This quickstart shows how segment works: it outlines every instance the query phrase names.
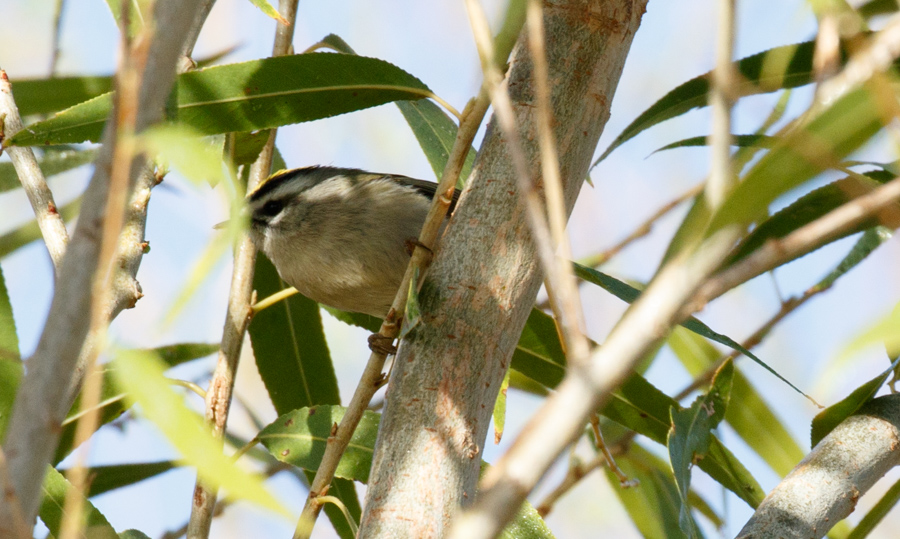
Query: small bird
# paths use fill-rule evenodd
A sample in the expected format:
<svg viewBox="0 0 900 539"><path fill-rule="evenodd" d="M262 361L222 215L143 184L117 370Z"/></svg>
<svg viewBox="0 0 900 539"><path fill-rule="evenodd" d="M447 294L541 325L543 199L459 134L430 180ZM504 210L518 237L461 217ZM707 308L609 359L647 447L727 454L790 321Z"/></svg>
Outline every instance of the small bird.
<svg viewBox="0 0 900 539"><path fill-rule="evenodd" d="M387 315L399 286L436 191L437 184L400 175L372 173L357 169L313 166L276 172L246 196L250 217L250 235L255 245L272 261L282 278L304 295L320 303L343 310L363 313L382 318ZM456 192L450 207L451 212L459 196Z"/></svg>

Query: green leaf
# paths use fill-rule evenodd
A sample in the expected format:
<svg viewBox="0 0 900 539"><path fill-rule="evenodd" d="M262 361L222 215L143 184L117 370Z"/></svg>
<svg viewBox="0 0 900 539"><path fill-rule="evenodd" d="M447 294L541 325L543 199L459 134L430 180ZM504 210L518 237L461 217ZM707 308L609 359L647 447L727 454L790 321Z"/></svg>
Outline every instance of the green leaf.
<svg viewBox="0 0 900 539"><path fill-rule="evenodd" d="M417 101L399 101L395 103L403 115L426 156L437 178L441 178L455 140L458 126L440 107L427 99ZM357 54L341 37L330 33L322 42L345 54ZM460 188L470 173L477 150L470 148L457 183ZM524 19L524 2L516 0L510 3L509 10L513 13L513 7L519 5ZM513 23L508 15L506 22Z"/></svg>
<svg viewBox="0 0 900 539"><path fill-rule="evenodd" d="M255 314L249 329L250 337L258 369L274 406L279 415L293 410L319 404L340 404L340 396L332 362L322 326L318 305L302 295L297 294ZM259 297L266 297L279 291L286 287L271 262L264 256L260 254L257 259L253 283Z"/></svg>
<svg viewBox="0 0 900 539"><path fill-rule="evenodd" d="M137 36L143 29L146 23L152 19L152 10L153 2L150 0L129 0L125 1L117 0L105 0L118 26L121 27L123 15L123 8L127 8L128 24L127 33L129 37L133 38Z"/></svg>
<svg viewBox="0 0 900 539"><path fill-rule="evenodd" d="M330 314L336 319L346 324L362 328L374 333L379 332L382 322L382 320L374 316L362 313L357 313L344 311L328 306L320 304L320 307Z"/></svg>
<svg viewBox="0 0 900 539"><path fill-rule="evenodd" d="M130 529L119 533L119 539L151 539L148 535L138 530L134 529Z"/></svg>
<svg viewBox="0 0 900 539"><path fill-rule="evenodd" d="M769 206L777 197L798 186L832 166L844 157L861 146L880 130L884 114L875 97L867 88L862 87L849 92L807 124L794 130L784 138L755 164L713 215L707 231L708 236L728 226L746 226L765 217Z"/></svg>
<svg viewBox="0 0 900 539"><path fill-rule="evenodd" d="M606 466L605 473L611 487L630 516L632 521L644 538L679 539L686 537L679 527L679 517L681 505L678 501L678 490L667 464L637 443L631 445L625 454L616 457L616 463L629 477L640 482L636 488L621 488L618 478Z"/></svg>
<svg viewBox="0 0 900 539"><path fill-rule="evenodd" d="M882 497L863 517L850 534L846 536L846 539L863 539L869 536L870 533L881 521L897 504L900 499L900 481L896 481Z"/></svg>
<svg viewBox="0 0 900 539"><path fill-rule="evenodd" d="M119 417L131 406L125 397L125 393L114 383L112 376L112 367L105 366L99 373L103 377L101 388L101 397L98 408L99 420L97 424L98 428L109 423ZM181 343L142 351L158 356L169 368L180 364L207 356L219 350L219 344L193 343ZM79 396L73 404L61 426L62 428L53 463L57 464L61 461L75 449L74 444L77 421L82 414Z"/></svg>
<svg viewBox="0 0 900 539"><path fill-rule="evenodd" d="M395 66L378 59L341 54L313 53L269 58L196 70L178 76L175 91L175 107L173 120L191 127L204 135L232 132L246 132L326 118L399 100L415 100L428 96L429 90L421 81ZM51 119L31 125L14 136L7 144L24 145L74 143L99 140L112 103L111 94L105 94L59 113Z"/></svg>
<svg viewBox="0 0 900 539"><path fill-rule="evenodd" d="M91 479L89 487L88 498L123 487L129 486L179 467L181 465L173 461L161 461L159 462L152 462L99 466L91 467L88 474ZM67 473L67 470L59 470L63 473Z"/></svg>
<svg viewBox="0 0 900 539"><path fill-rule="evenodd" d="M507 369L500 387L495 403L492 415L494 426L494 443L497 444L501 441L505 426L507 402L507 394L510 383L510 370Z"/></svg>
<svg viewBox="0 0 900 539"><path fill-rule="evenodd" d="M39 166L45 177L47 178L92 162L97 154L97 150L66 150L57 152L49 152L38 161ZM21 184L12 162L1 162L0 167L0 193L20 188Z"/></svg>
<svg viewBox="0 0 900 539"><path fill-rule="evenodd" d="M740 75L736 79L740 82L737 89L738 95L745 96L771 92L781 89L798 87L814 82L813 56L814 50L814 42L810 41L797 44L777 47L742 59L733 64ZM600 157L592 164L592 168L605 158L615 149L641 132L664 121L681 115L693 109L707 106L710 89L710 82L711 71L686 82L672 90L641 114L619 134Z"/></svg>
<svg viewBox="0 0 900 539"><path fill-rule="evenodd" d="M557 387L565 375L566 361L555 323L552 317L534 307L527 320L513 355L511 368L531 379L549 388Z"/></svg>
<svg viewBox="0 0 900 539"><path fill-rule="evenodd" d="M513 519L504 529L499 536L500 539L552 539L554 536L544 521L539 514L531 504L525 500Z"/></svg>
<svg viewBox="0 0 900 539"><path fill-rule="evenodd" d="M800 394L812 401L810 397L747 349L729 337L714 331L693 316L678 324L697 334L724 345L743 354L758 364ZM576 276L601 287L629 304L634 302L640 295L639 290L621 281L601 272L573 262Z"/></svg>
<svg viewBox="0 0 900 539"><path fill-rule="evenodd" d="M111 91L113 87L113 80L111 76L80 76L76 77L61 77L34 79L23 79L11 81L14 96L21 116L40 115L50 114L76 105Z"/></svg>
<svg viewBox="0 0 900 539"><path fill-rule="evenodd" d="M409 283L403 319L401 325L401 329L399 335L400 340L404 338L421 322L421 310L418 297L417 283L419 282L420 274L420 269L415 266L412 278Z"/></svg>
<svg viewBox="0 0 900 539"><path fill-rule="evenodd" d="M433 102L426 100L419 101L397 101L396 104L413 132L432 168L436 177L440 179L449 158L449 155L456 138L458 127L451 117ZM456 186L461 187L471 172L477 152L473 147L469 149Z"/></svg>
<svg viewBox="0 0 900 539"><path fill-rule="evenodd" d="M9 420L23 371L15 322L2 268L0 268L0 443L4 440L7 424Z"/></svg>
<svg viewBox="0 0 900 539"><path fill-rule="evenodd" d="M39 513L41 519L49 530L52 536L59 537L61 526L65 513L65 506L66 498L70 493L72 486L61 473L52 467L49 467L42 486L43 496ZM93 539L119 539L116 531L101 512L96 509L87 499L78 494L81 498L81 502L84 513L82 517L85 524L85 532L83 537Z"/></svg>
<svg viewBox="0 0 900 539"><path fill-rule="evenodd" d="M151 353L140 351L121 351L115 357L113 370L117 385L124 388L130 402L140 403L143 414L156 426L179 453L184 461L197 468L198 477L206 484L224 489L228 498L246 500L256 505L289 517L291 513L266 490L261 477L242 470L228 457L222 453L222 445L209 435L209 428L201 417L184 405L182 398L170 388L163 375L165 364Z"/></svg>
<svg viewBox="0 0 900 539"><path fill-rule="evenodd" d="M262 13L284 25L289 25L290 23L266 0L249 0L252 4L258 8Z"/></svg>
<svg viewBox="0 0 900 539"><path fill-rule="evenodd" d="M838 279L864 260L870 254L882 244L893 236L893 231L887 227L877 226L864 232L854 245L849 252L832 271L816 284L815 288L822 290L829 288Z"/></svg>
<svg viewBox="0 0 900 539"><path fill-rule="evenodd" d="M811 426L811 446L815 446L839 424L850 416L857 412L861 407L871 400L894 370L900 363L900 358L896 358L888 369L857 388L846 397L837 403L825 409L814 417Z"/></svg>
<svg viewBox="0 0 900 539"><path fill-rule="evenodd" d="M823 216L845 203L896 177L884 171L871 171L859 176L849 176L813 190L777 212L761 223L747 236L739 244L723 265L723 269L737 263L772 239L779 239ZM878 219L874 217L830 240L834 241L858 232L878 225ZM826 244L820 241L798 257L808 253Z"/></svg>
<svg viewBox="0 0 900 539"><path fill-rule="evenodd" d="M780 476L786 475L803 457L805 453L781 421L743 374L737 368L734 374L731 398L737 404L727 407L725 419L739 436ZM666 342L692 376L696 376L704 372L720 358L720 352L703 338L682 328L675 328Z"/></svg>
<svg viewBox="0 0 900 539"><path fill-rule="evenodd" d="M276 410L280 414L315 405L340 403L340 394L323 328L318 304L298 293L257 313L249 328L250 337L258 370ZM260 297L266 297L287 287L271 262L259 253L254 274L254 287ZM341 500L358 524L362 510L353 483L342 479L335 479L329 492ZM341 537L350 538L354 535L339 508L330 504L325 507L326 514ZM308 476L314 475L315 470L310 470Z"/></svg>
<svg viewBox="0 0 900 539"><path fill-rule="evenodd" d="M327 440L335 426L340 423L345 411L344 407L325 405L306 407L286 413L262 430L257 437L273 456L283 462L314 472L318 467L325 450ZM352 437L335 473L335 477L367 482L371 464L374 445L380 416L376 412L366 411Z"/></svg>
<svg viewBox="0 0 900 539"><path fill-rule="evenodd" d="M896 13L898 6L895 0L870 0L856 8L857 13L866 19L870 19L875 16Z"/></svg>
<svg viewBox="0 0 900 539"><path fill-rule="evenodd" d="M711 432L725 416L727 405L730 395L733 376L733 363L729 359L718 370L709 393L699 396L688 409L680 410L673 406L671 413L672 425L668 435L667 444L674 475L681 501L679 524L681 530L691 537L699 537L700 533L690 514L688 495L690 487L690 470L693 464L704 458L709 451Z"/></svg>
<svg viewBox="0 0 900 539"><path fill-rule="evenodd" d="M769 148L773 146L778 139L775 137L759 134L753 134L749 135L732 135L732 145L739 147L748 147ZM654 151L653 154L672 149L690 147L703 147L708 145L709 135L686 138L666 145Z"/></svg>
<svg viewBox="0 0 900 539"><path fill-rule="evenodd" d="M221 148L217 148L208 140L204 140L201 134L183 125L170 124L153 126L140 135L144 148L164 165L178 170L183 176L197 185L207 184L213 186L228 181L225 162L223 162Z"/></svg>

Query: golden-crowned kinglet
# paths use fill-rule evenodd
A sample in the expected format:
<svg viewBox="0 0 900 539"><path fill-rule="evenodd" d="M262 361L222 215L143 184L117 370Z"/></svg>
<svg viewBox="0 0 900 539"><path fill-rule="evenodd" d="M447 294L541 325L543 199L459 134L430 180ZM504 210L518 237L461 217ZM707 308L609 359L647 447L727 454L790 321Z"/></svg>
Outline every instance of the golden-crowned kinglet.
<svg viewBox="0 0 900 539"><path fill-rule="evenodd" d="M342 310L365 313L381 318L387 315L409 261L412 246L417 240L438 184L398 175L371 173L356 169L315 166L276 172L247 195L250 218L250 234L254 243L273 263L284 280L310 299Z"/></svg>

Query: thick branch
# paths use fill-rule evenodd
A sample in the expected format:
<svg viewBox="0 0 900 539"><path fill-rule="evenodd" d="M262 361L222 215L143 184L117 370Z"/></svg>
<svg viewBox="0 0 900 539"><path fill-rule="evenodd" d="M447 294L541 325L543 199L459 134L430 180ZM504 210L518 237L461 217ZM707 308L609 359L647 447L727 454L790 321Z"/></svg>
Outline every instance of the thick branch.
<svg viewBox="0 0 900 539"><path fill-rule="evenodd" d="M831 527L853 512L859 499L879 479L900 462L900 395L889 395L871 401L857 414L845 420L817 445L807 457L803 459L763 501L738 535L738 539L777 537L786 539L823 537Z"/></svg>
<svg viewBox="0 0 900 539"><path fill-rule="evenodd" d="M90 321L84 314L91 311L91 290L98 264L101 232L105 219L111 160L116 139L115 121L107 122L103 139L104 145L97 159L94 174L84 196L82 213L62 265L45 327L18 392L7 435L5 450L9 463L11 485L18 497L27 522L33 522L40 498L42 479L57 443L60 423L68 409L68 399L58 397L68 393L76 363L87 333ZM159 120L162 116L164 105L174 80L175 64L184 41L187 28L196 13L197 0L160 2L156 4L157 30L150 44L151 49L142 79L141 95L136 126L138 131ZM0 498L0 536L5 536L6 527L11 520L5 500ZM143 164L137 162L132 169L135 175ZM116 118L115 106L111 117Z"/></svg>
<svg viewBox="0 0 900 539"><path fill-rule="evenodd" d="M524 211L518 200L516 174L498 125L491 121L470 184L450 222L422 292L423 317L419 325L404 341L393 368L390 388L378 438L360 534L367 537L431 537L444 535L456 507L468 504L474 498L482 450L498 388L542 280ZM571 209L586 174L590 158L609 113L609 107L628 49L644 8L644 2L563 1L545 3L545 27L555 136L558 145L567 211ZM543 186L534 112L533 70L525 42L518 43L511 66L508 86L531 177Z"/></svg>

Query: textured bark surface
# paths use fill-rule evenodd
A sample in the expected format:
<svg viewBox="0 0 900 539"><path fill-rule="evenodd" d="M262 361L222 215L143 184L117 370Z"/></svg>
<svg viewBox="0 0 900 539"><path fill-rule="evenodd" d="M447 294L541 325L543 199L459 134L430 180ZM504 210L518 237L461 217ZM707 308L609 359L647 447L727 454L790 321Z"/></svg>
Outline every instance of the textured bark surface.
<svg viewBox="0 0 900 539"><path fill-rule="evenodd" d="M889 395L871 401L858 412L841 423L826 437L770 492L738 535L738 539L778 537L788 539L812 539L822 537L836 524L853 512L860 497L892 468L900 463L900 395Z"/></svg>
<svg viewBox="0 0 900 539"><path fill-rule="evenodd" d="M360 533L360 537L437 537L442 535L457 507L474 500L482 452L497 392L542 280L505 141L494 120L489 125L472 178L449 225L421 294L423 321L403 342L393 370L375 453ZM645 8L646 0L584 1L545 1L545 26L556 137L568 212L572 209L604 125L628 50ZM535 126L532 66L522 39L514 50L509 77L509 90L532 176L542 183Z"/></svg>

